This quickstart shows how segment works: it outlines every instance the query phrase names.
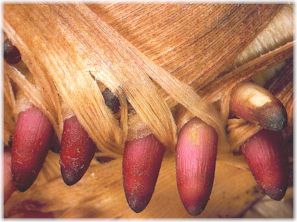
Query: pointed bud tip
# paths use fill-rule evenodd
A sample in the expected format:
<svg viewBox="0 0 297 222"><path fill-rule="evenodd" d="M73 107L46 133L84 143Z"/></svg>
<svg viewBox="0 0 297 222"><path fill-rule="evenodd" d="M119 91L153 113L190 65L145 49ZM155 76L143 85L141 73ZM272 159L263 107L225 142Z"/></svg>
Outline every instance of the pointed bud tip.
<svg viewBox="0 0 297 222"><path fill-rule="evenodd" d="M28 178L26 182L22 182L14 183L16 188L19 190L17 191L23 192L27 191L31 186L35 180L35 178L31 179Z"/></svg>
<svg viewBox="0 0 297 222"><path fill-rule="evenodd" d="M277 104L274 103L271 105L264 106L263 108L259 110L258 114L260 122L260 123L264 129L275 131L279 131L285 128L285 127L287 123L287 113L282 103L278 102Z"/></svg>
<svg viewBox="0 0 297 222"><path fill-rule="evenodd" d="M194 118L184 125L179 134L176 152L176 175L177 185L180 197L185 208L191 215L196 216L202 212L207 204L212 188L214 178L216 158L217 148L217 134L214 129L197 118Z"/></svg>
<svg viewBox="0 0 297 222"><path fill-rule="evenodd" d="M96 150L96 146L88 134L81 125L76 117L72 116L64 121L64 125L62 137L61 141L60 160L60 165L62 177L65 183L70 186L78 182L83 176L87 170L94 155Z"/></svg>
<svg viewBox="0 0 297 222"><path fill-rule="evenodd" d="M263 187L264 193L268 195L271 199L278 201L282 199L285 195L287 188L285 185L283 188L269 188L271 189Z"/></svg>
<svg viewBox="0 0 297 222"><path fill-rule="evenodd" d="M193 216L197 216L203 212L206 206L207 202L206 200L206 203L204 205L198 204L197 204L193 206L187 206L186 209L189 214Z"/></svg>
<svg viewBox="0 0 297 222"><path fill-rule="evenodd" d="M158 176L162 161L165 149L161 143L151 134L151 135L142 138L127 142L125 147L123 159L123 184L126 197L128 203L132 210L138 213L145 209L149 202L153 194Z"/></svg>
<svg viewBox="0 0 297 222"><path fill-rule="evenodd" d="M244 143L241 148L242 152L246 159L250 169L258 184L268 196L275 200L281 200L285 194L288 185L287 160L286 152L282 148L282 144L283 140L280 132L276 132L263 129L261 130Z"/></svg>
<svg viewBox="0 0 297 222"><path fill-rule="evenodd" d="M237 116L242 118L248 121L258 123L265 129L276 131L282 130L286 126L287 120L287 115L286 110L280 100L275 97L267 90L253 83L244 83L239 84L234 88L231 94L230 105L230 111Z"/></svg>
<svg viewBox="0 0 297 222"><path fill-rule="evenodd" d="M23 112L19 113L17 121L13 138L12 149L12 163L11 167L13 178L14 183L18 190L23 192L27 190L33 183L37 177L41 169L46 157L48 150L49 146L49 142L53 132L53 129L50 122L46 116L37 108L32 106Z"/></svg>
<svg viewBox="0 0 297 222"><path fill-rule="evenodd" d="M150 196L150 195L140 197L136 195L128 195L130 194L126 195L128 204L131 209L136 213L139 213L145 209L149 202L151 197Z"/></svg>
<svg viewBox="0 0 297 222"><path fill-rule="evenodd" d="M32 185L37 177L38 175L33 169L31 172L30 168L28 171L28 169L20 171L12 172L13 180L13 182L18 191L23 192L27 191Z"/></svg>
<svg viewBox="0 0 297 222"><path fill-rule="evenodd" d="M61 173L63 180L66 185L71 186L75 184L81 179L83 175L82 172L77 172L71 169L70 170L63 168L61 168Z"/></svg>

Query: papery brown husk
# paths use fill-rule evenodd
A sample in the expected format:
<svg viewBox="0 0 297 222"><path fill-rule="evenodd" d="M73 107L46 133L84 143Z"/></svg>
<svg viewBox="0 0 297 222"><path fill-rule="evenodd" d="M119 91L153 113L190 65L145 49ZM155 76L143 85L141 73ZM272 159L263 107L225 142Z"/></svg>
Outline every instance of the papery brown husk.
<svg viewBox="0 0 297 222"><path fill-rule="evenodd" d="M176 128L183 125L187 120L182 121L182 115L176 115L176 110L189 118L194 114L218 130L221 142L219 150L228 151L219 155L214 186L208 206L200 217L236 217L263 195L255 190L255 183L246 165L240 157L232 157L224 132L224 128L229 111L225 104L218 114L210 103L222 100L227 104L229 90L240 81L246 80L292 56L292 35L283 32L278 41L261 49L264 54L260 57L254 51L249 58L242 51L248 47L250 52L253 41L262 41L255 38L268 24L281 9L286 13L292 12L291 6L271 5L180 5L174 4L150 5L136 4L91 5L89 9L82 5L19 5L5 4L4 9L4 30L13 43L20 49L23 59L33 78L24 79L19 69L8 67L5 75L18 84L18 89L48 116L55 128L57 134L61 135L63 123L62 104L66 104L71 111L75 113L80 122L103 153L115 157L119 157L126 139L132 139L153 132L162 143L173 150L176 142ZM24 200L33 200L41 203L40 211L53 212L56 217L135 217L134 213L130 211L125 201L120 172L120 158L103 165L93 161L89 170L83 179L76 185L70 188L63 185L57 168L58 160L57 155L51 152L36 182L29 191L23 194L15 193L5 206L6 216L12 216L15 208ZM188 217L178 198L174 178L173 157L170 153L164 161L154 196L147 209L136 217ZM121 104L120 123L105 104L98 85L94 78L118 96ZM137 113L130 113L128 118L126 97ZM9 105L13 101L9 90L5 90L5 100ZM13 131L13 123L4 129L7 135ZM95 19L100 19L94 32ZM265 34L274 36L275 32L269 33L270 28ZM5 121L9 120L10 113L5 115ZM39 37L31 41L34 34Z"/></svg>

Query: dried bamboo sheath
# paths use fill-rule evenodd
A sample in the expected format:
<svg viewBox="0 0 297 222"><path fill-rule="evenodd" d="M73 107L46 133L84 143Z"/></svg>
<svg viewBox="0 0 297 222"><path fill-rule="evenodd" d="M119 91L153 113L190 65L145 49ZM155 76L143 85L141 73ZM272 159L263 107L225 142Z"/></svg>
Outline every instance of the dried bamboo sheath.
<svg viewBox="0 0 297 222"><path fill-rule="evenodd" d="M23 64L16 66L4 65L4 100L5 104L4 139L6 143L14 129L14 119L27 103L22 101L28 100L37 107L48 117L60 139L63 129L63 121L74 114L101 151L98 155L121 156L126 141L132 140L153 133L167 149L174 151L177 140L177 133L185 123L195 116L215 128L219 136L219 153L214 187L209 205L201 217L237 216L253 202L263 195L253 191L255 184L246 165L241 158L230 155L230 151L237 150L242 143L261 129L258 125L252 124L240 119L229 119L229 102L231 89L240 82L248 80L268 69L292 57L293 53L293 14L292 7L287 5L227 5L195 4L116 4L90 5L78 4L4 4L4 30L10 40L21 52ZM38 179L29 191L23 194L14 194L5 208L6 215L12 214L17 207L14 203L24 200L37 200L48 204L41 209L45 212L54 212L57 217L131 217L135 216L124 203L124 194L119 191L122 184L119 176L120 160L113 160L110 166L98 166L94 159L85 177L79 182L77 187L66 188L62 185L56 156L50 154ZM164 216L181 217L187 216L180 205L174 205L178 202L172 167L174 157L170 154L165 159L152 203L145 212L140 213L138 217L160 217ZM102 92L106 87L119 98L120 110L115 114L106 106ZM284 90L275 94L283 101L292 123L292 84L288 83ZM287 79L291 63L287 62L282 70ZM233 184L239 179L246 180L234 190ZM98 184L97 171L103 172L102 181ZM158 211L159 207L167 205L168 200L173 203L164 208L164 212ZM84 205L85 211L78 214L79 205ZM73 196L76 191L81 193L79 199ZM218 103L220 107L219 112L212 103ZM56 194L56 187L62 187L62 191ZM128 101L134 110L128 109ZM227 124L228 134L224 133ZM223 194L234 191L231 195Z"/></svg>
<svg viewBox="0 0 297 222"><path fill-rule="evenodd" d="M142 130L148 127L166 147L174 149L176 141L176 125L170 108L179 103L192 113L216 128L220 136L221 145L226 143L221 117L211 105L203 101L193 88L197 90L208 84L244 49L267 24L279 9L276 5L235 6L173 5L163 5L154 12L156 6L137 5L130 15L127 7L114 16L122 16L127 12L127 17L120 25L117 19L107 20L115 29L107 24L85 5L5 5L4 28L8 36L21 51L23 59L33 76L34 86L22 78L22 89L28 98L48 116L59 135L61 134L63 115L61 104L66 103L98 146L106 152L120 153L127 136L131 139L148 134ZM120 125L105 104L102 95L94 79L102 83L122 99ZM147 31L147 24L152 22L139 15L140 10L146 10L154 15L159 13L152 24L160 23L159 34ZM135 27L144 26L143 31L135 37L128 33L125 39L114 30L124 32L122 26ZM104 11L102 18L106 18L112 10L121 9L121 5L116 6L106 6L91 8L98 13ZM127 123L127 106L125 96L139 115L131 114ZM185 31L178 32L189 20L193 21ZM166 25L168 32L162 29L167 23L163 18L172 19L170 26ZM40 99L32 95L39 91ZM128 19L136 13L136 20ZM145 37L151 35L158 36L152 39ZM135 47L127 41L136 42ZM20 75L10 74L20 79ZM147 57L138 50L143 50ZM167 51L159 49L164 47ZM170 34L174 31L177 35ZM139 124L140 118L143 124Z"/></svg>

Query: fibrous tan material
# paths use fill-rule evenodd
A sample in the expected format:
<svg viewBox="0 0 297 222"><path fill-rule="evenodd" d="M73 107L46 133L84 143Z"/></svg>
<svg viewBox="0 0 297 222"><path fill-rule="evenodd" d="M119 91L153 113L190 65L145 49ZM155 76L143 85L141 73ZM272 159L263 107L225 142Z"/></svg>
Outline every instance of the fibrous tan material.
<svg viewBox="0 0 297 222"><path fill-rule="evenodd" d="M193 114L214 127L218 131L220 144L226 146L224 127L221 116L211 104L203 100L195 91L213 80L224 67L236 57L239 51L243 50L268 23L280 7L273 5L238 6L170 5L160 5L159 10L168 8L157 17L157 21L164 22L161 18L170 17L177 11L185 13L192 12L187 19L194 19L190 27L177 37L173 35L171 40L165 39L162 44L173 45L177 44L172 50L168 50L168 56L187 47L187 51L178 53L181 67L174 69L183 71L170 73L156 63L140 51L100 18L85 5L5 5L4 24L5 31L14 44L19 48L38 88L42 88L43 97L49 98L42 107L53 115L50 119L55 127L58 134L61 134L62 122L61 99L70 108L100 149L106 152L120 153L127 136L132 139L138 136L139 132L133 134L140 119L134 115L129 115L129 125L126 125L127 111L124 105L121 117L121 125L104 104L104 100L96 81L100 81L120 98L125 105L125 96L131 104L142 121L167 148L174 149L176 141L176 127L173 115L170 110L177 102ZM175 31L183 27L184 17L173 18L171 29ZM245 30L250 30L244 36L238 34ZM152 13L155 5L146 8ZM184 68L182 60L189 61ZM139 17L139 22L147 22ZM196 27L197 31L193 32L192 27ZM206 19L208 15L212 15L211 19ZM190 35L190 31L199 35Z"/></svg>
<svg viewBox="0 0 297 222"><path fill-rule="evenodd" d="M247 80L293 56L292 27L293 17L292 6L268 5L154 4L63 5L59 4L48 5L42 4L4 4L4 30L9 38L21 52L23 61L29 70L5 65L4 81L5 103L5 142L9 141L9 135L13 132L14 118L18 109L15 104L23 97L42 110L50 120L59 136L61 136L65 116L74 114L101 151L100 155L119 157L126 141L153 133L167 148L174 150L177 132L189 119L196 116L214 127L220 135L220 151L228 152L237 148L245 139L254 134L259 126L249 124L242 120L228 120L230 90L239 82ZM25 200L34 200L46 203L42 211L53 211L56 217L135 217L126 204L121 186L120 171L121 164L119 159L102 166L92 163L85 177L76 185L70 188L63 186L58 167L58 157L51 153L36 182L27 193L15 193L5 206L6 215L9 215L17 202ZM200 217L226 217L237 216L253 202L262 196L254 191L255 182L241 158L219 153L214 188L208 207ZM174 178L173 156L169 155L164 161L155 194L150 205L139 217L186 217L187 215L178 199ZM120 112L115 115L106 106L101 92L106 87L118 96L121 106ZM128 102L132 105L135 111L128 112ZM226 124L230 131L226 141L225 132ZM160 213L160 206L166 207ZM12 82L16 84L13 90Z"/></svg>

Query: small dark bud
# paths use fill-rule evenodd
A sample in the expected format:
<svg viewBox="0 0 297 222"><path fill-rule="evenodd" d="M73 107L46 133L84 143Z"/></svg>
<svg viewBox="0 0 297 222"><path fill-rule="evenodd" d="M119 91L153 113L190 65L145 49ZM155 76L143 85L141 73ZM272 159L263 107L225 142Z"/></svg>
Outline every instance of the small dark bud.
<svg viewBox="0 0 297 222"><path fill-rule="evenodd" d="M120 108L120 104L118 99L107 87L103 92L103 94L102 92L105 102L105 104L115 113L117 113L118 112Z"/></svg>
<svg viewBox="0 0 297 222"><path fill-rule="evenodd" d="M21 55L19 50L13 45L12 44L7 38L4 42L4 57L7 63L11 64L15 64L21 61Z"/></svg>

